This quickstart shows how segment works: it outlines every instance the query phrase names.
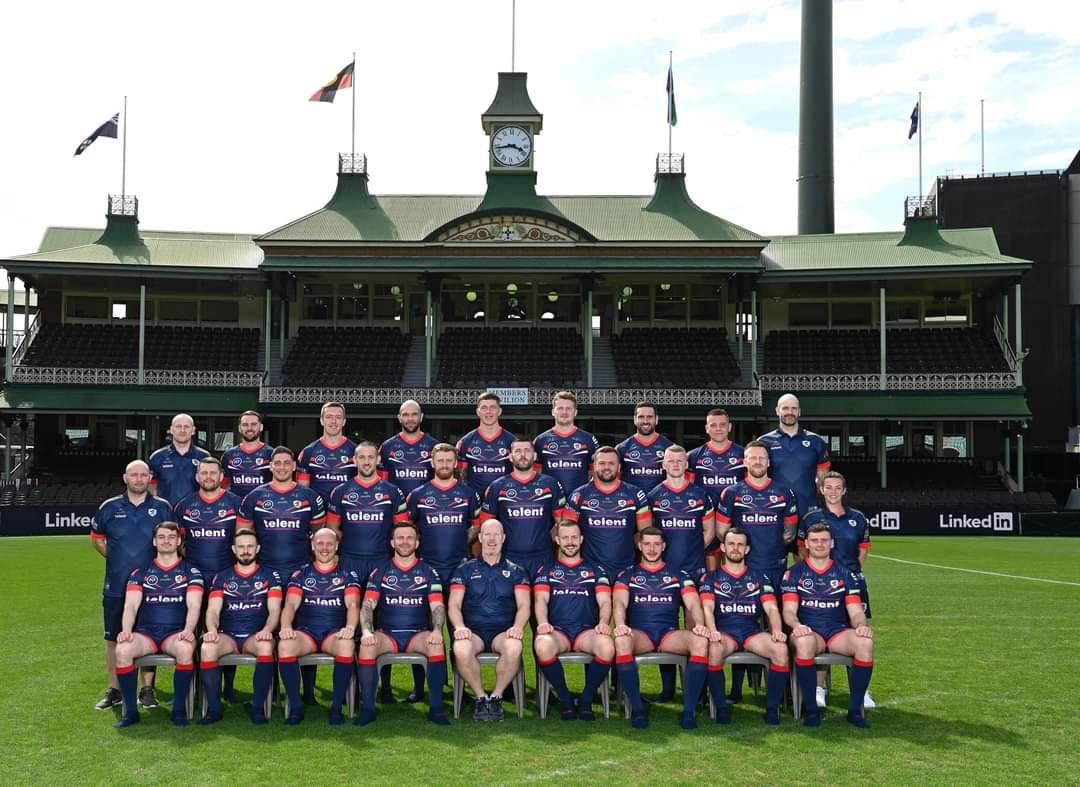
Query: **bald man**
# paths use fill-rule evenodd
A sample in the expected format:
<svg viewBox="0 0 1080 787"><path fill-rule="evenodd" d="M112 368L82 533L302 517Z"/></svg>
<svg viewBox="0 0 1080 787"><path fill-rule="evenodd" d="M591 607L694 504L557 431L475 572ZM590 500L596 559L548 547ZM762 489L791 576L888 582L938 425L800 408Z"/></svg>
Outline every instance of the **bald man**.
<svg viewBox="0 0 1080 787"><path fill-rule="evenodd" d="M144 567L155 557L154 532L157 525L171 519L171 510L167 501L150 494L151 473L146 461L134 460L128 464L123 475L124 493L104 501L92 519L90 536L93 547L105 560L105 577L103 590L104 634L109 687L95 707L100 711L123 704L116 675L116 640L122 625L126 580L134 569ZM152 686L144 685L139 698L144 707L153 707L157 704Z"/></svg>
<svg viewBox="0 0 1080 787"><path fill-rule="evenodd" d="M796 495L800 519L816 503L820 479L832 468L827 441L821 436L802 428L800 424L801 410L799 400L794 394L788 393L779 397L776 407L779 427L757 438L769 449L770 475L780 486L790 488Z"/></svg>
<svg viewBox="0 0 1080 787"><path fill-rule="evenodd" d="M148 461L151 474L150 492L168 501L173 506L200 488L196 480L197 469L200 461L210 456L209 452L197 446L194 441L196 432L193 418L185 413L178 413L172 419L169 431L171 443L152 453Z"/></svg>

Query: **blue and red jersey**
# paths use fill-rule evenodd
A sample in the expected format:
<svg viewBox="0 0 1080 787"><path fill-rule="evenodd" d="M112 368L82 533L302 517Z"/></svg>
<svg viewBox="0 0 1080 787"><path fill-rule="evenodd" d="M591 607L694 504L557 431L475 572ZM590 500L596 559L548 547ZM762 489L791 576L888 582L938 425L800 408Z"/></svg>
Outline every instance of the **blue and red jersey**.
<svg viewBox="0 0 1080 787"><path fill-rule="evenodd" d="M478 428L469 432L458 441L456 448L459 469L465 470L465 481L481 498L492 481L511 472L510 449L516 438L513 434L499 427L495 435L489 439L483 436Z"/></svg>
<svg viewBox="0 0 1080 787"><path fill-rule="evenodd" d="M689 452L687 474L692 481L709 492L714 506L718 505L720 496L725 488L744 480L746 473L744 462L744 450L742 446L731 441L726 449L720 452L707 443Z"/></svg>
<svg viewBox="0 0 1080 787"><path fill-rule="evenodd" d="M149 629L168 632L183 630L187 617L187 600L190 594L202 594L204 590L204 580L200 571L182 558L170 566L162 565L156 557L146 567L133 569L127 580L126 590L141 592L142 597L137 616L134 630Z"/></svg>
<svg viewBox="0 0 1080 787"><path fill-rule="evenodd" d="M255 563L245 568L235 564L216 574L211 582L209 598L221 598L222 604L218 627L219 631L241 637L247 637L255 634L265 626L269 615L268 601L275 598L281 600L284 594L281 579L276 571Z"/></svg>
<svg viewBox="0 0 1080 787"><path fill-rule="evenodd" d="M655 486L648 494L654 525L662 529L666 546L664 556L665 563L673 568L683 570L696 579L704 573L705 557L704 528L715 521L713 505L706 490L692 483L680 490L675 490L668 480Z"/></svg>
<svg viewBox="0 0 1080 787"><path fill-rule="evenodd" d="M335 487L355 476L355 455L356 445L352 440L342 436L336 444L330 444L322 437L303 448L297 456L296 480L317 491L326 501Z"/></svg>
<svg viewBox="0 0 1080 787"><path fill-rule="evenodd" d="M505 630L512 626L517 613L516 590L530 590L528 573L519 565L509 560L504 556L494 565L490 565L481 558L470 559L456 568L450 581L451 591L461 590L465 593L462 608L462 614L465 625L471 629L487 631L498 631Z"/></svg>
<svg viewBox="0 0 1080 787"><path fill-rule="evenodd" d="M187 452L180 454L171 443L151 453L147 463L152 473L150 492L155 495L169 501L170 507L199 489L196 479L197 468L200 461L210 456L209 452L191 443Z"/></svg>
<svg viewBox="0 0 1080 787"><path fill-rule="evenodd" d="M222 486L235 494L241 499L257 487L272 480L271 460L273 448L260 441L249 449L242 443L228 449L222 454L221 461L224 474Z"/></svg>
<svg viewBox="0 0 1080 787"><path fill-rule="evenodd" d="M718 629L740 631L750 629L760 629L759 615L763 610L764 603L768 601L777 602L777 593L766 576L750 569L744 563L741 572L734 574L726 564L708 574L699 581L699 595L703 601L713 601L715 625Z"/></svg>
<svg viewBox="0 0 1080 787"><path fill-rule="evenodd" d="M831 464L827 441L819 435L801 428L791 437L778 428L757 438L768 447L770 459L770 476L784 486L789 487L796 495L800 515L804 515L818 501L817 473L829 471Z"/></svg>
<svg viewBox="0 0 1080 787"><path fill-rule="evenodd" d="M861 565L858 558L871 548L870 530L866 517L860 510L848 508L839 514L834 514L826 507L812 507L800 521L797 537L798 547L805 548L808 529L819 521L827 523L835 542L830 557L858 571Z"/></svg>
<svg viewBox="0 0 1080 787"><path fill-rule="evenodd" d="M798 522L798 511L794 493L771 478L763 487L756 486L751 478L726 488L722 494L716 513L716 521L719 528L737 524L747 532L751 549L746 558L746 563L751 569L772 576L783 570L786 564L786 543L784 539L784 527L796 527Z"/></svg>
<svg viewBox="0 0 1080 787"><path fill-rule="evenodd" d="M243 499L237 522L239 526L253 526L261 543L260 560L276 569L300 566L310 559L310 532L325 522L326 514L324 499L315 491L293 482L280 486L273 482L259 487Z"/></svg>
<svg viewBox="0 0 1080 787"><path fill-rule="evenodd" d="M205 576L210 577L229 566L234 558L231 548L241 501L239 497L231 492L222 490L210 498L201 490L182 499L173 508L174 519L181 527L186 559L199 568Z"/></svg>
<svg viewBox="0 0 1080 787"><path fill-rule="evenodd" d="M640 488L622 481L616 481L610 490L604 492L594 481L578 488L569 496L564 514L568 519L579 523L584 538L583 555L585 560L602 566L609 576L613 576L634 562L636 546L635 537L638 529L651 523L651 515L647 496Z"/></svg>
<svg viewBox="0 0 1080 787"><path fill-rule="evenodd" d="M568 494L580 486L588 482L592 466L592 456L600 446L598 440L590 433L573 426L565 433L555 427L544 432L535 438L533 442L539 468L544 473L555 478L561 486L564 494Z"/></svg>
<svg viewBox="0 0 1080 787"><path fill-rule="evenodd" d="M402 431L381 443L378 455L378 473L380 477L395 485L406 496L416 488L431 480L434 476L431 455L432 449L439 443L434 437L421 431L411 437Z"/></svg>
<svg viewBox="0 0 1080 787"><path fill-rule="evenodd" d="M327 524L340 528L341 536L340 551L342 555L369 558L389 557L391 551L390 536L394 523L408 520L404 497L399 489L391 483L377 478L366 485L357 478L353 478L335 488L331 494L327 508Z"/></svg>
<svg viewBox="0 0 1080 787"><path fill-rule="evenodd" d="M421 540L418 552L421 558L434 565L437 570L443 570L455 566L468 556L468 533L470 528L478 523L481 505L476 492L466 484L453 479L446 487L436 479L414 490L405 500L409 517L418 528Z"/></svg>
<svg viewBox="0 0 1080 787"><path fill-rule="evenodd" d="M288 582L287 597L299 597L300 603L293 621L293 627L319 632L340 629L347 623L346 597L353 596L359 599L361 592L361 580L354 572L343 569L337 561L328 570L320 570L316 563L308 563L293 573Z"/></svg>
<svg viewBox="0 0 1080 787"><path fill-rule="evenodd" d="M422 560L416 559L411 566L401 566L396 556L374 570L366 582L365 601L376 601L376 620L378 628L387 631L421 631L431 629L430 604L444 603L442 584L436 572Z"/></svg>
<svg viewBox="0 0 1080 787"><path fill-rule="evenodd" d="M104 596L119 597L124 596L126 580L134 569L143 567L154 558L156 552L153 542L154 531L157 524L171 520L171 509L167 500L149 495L138 505L133 504L126 493L104 500L91 520L91 538L95 540L106 540L107 546L103 592Z"/></svg>
<svg viewBox="0 0 1080 787"><path fill-rule="evenodd" d="M621 571L615 581L613 592L628 591L628 601L626 623L632 628L653 632L679 628L679 615L684 596L696 595L696 583L686 572L674 569L662 562L657 568L649 569L640 564L628 567Z"/></svg>
<svg viewBox="0 0 1080 787"><path fill-rule="evenodd" d="M611 593L612 588L609 577L600 567L579 558L575 563L560 560L544 565L538 572L534 580L533 593L547 593L548 623L565 632L572 632L596 626L599 621L597 596Z"/></svg>
<svg viewBox="0 0 1080 787"><path fill-rule="evenodd" d="M503 524L506 535L504 551L511 560L540 555L550 555L552 547L551 529L565 504L565 498L557 480L552 476L534 472L522 477L516 471L491 483L485 494L482 505L483 519L495 518Z"/></svg>
<svg viewBox="0 0 1080 787"><path fill-rule="evenodd" d="M863 584L859 575L836 561L830 560L823 570L816 570L809 561L802 561L787 571L782 581L783 603L796 602L798 606L798 620L818 632L827 632L850 625L846 605L856 605L861 612L863 601L862 596Z"/></svg>
<svg viewBox="0 0 1080 787"><path fill-rule="evenodd" d="M655 431L649 441L635 433L615 446L620 458L622 478L643 489L650 489L667 477L662 465L665 451L674 444L670 439Z"/></svg>

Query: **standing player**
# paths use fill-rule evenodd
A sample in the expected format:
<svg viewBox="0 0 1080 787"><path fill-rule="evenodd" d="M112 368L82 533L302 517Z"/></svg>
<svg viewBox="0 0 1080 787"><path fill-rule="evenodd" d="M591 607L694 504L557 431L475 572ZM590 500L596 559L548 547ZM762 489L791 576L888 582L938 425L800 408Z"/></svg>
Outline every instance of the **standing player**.
<svg viewBox="0 0 1080 787"><path fill-rule="evenodd" d="M200 651L200 669L203 689L207 700L207 712L199 723L205 725L215 723L223 718L220 698L221 686L219 659L230 654L248 654L256 657L252 705L252 721L256 724L268 723L263 711L273 678L274 633L279 624L283 593L281 580L277 573L256 563L260 547L255 530L243 529L235 533L232 548L236 563L213 576L205 617L205 630Z"/></svg>
<svg viewBox="0 0 1080 787"><path fill-rule="evenodd" d="M419 486L431 480L434 475L431 453L438 440L420 430L424 418L420 406L415 400L406 400L399 408L398 419L402 431L383 442L379 449L378 473L381 478L397 486L405 496Z"/></svg>
<svg viewBox="0 0 1080 787"><path fill-rule="evenodd" d="M198 464L201 459L210 456L208 452L194 444L195 426L191 415L180 413L173 417L169 431L172 442L150 454L148 463L152 476L150 487L151 494L168 500L171 506L198 489L196 474Z"/></svg>
<svg viewBox="0 0 1080 787"><path fill-rule="evenodd" d="M481 519L494 518L503 523L506 533L505 553L510 560L522 566L531 579L541 565L551 561L553 532L556 518L564 509L565 499L560 483L553 476L540 473L535 466L536 456L533 445L527 438L517 438L511 446L511 461L514 469L511 473L492 482L484 496Z"/></svg>
<svg viewBox="0 0 1080 787"><path fill-rule="evenodd" d="M116 673L116 641L122 625L126 580L133 570L144 566L154 558L154 530L158 524L169 520L169 503L148 493L151 475L148 465L139 459L128 464L123 475L124 493L103 502L91 521L91 545L106 560L102 601L106 650L106 662L109 687L95 707L101 711L120 705L122 700ZM147 681L140 693L140 701L147 707L158 707L154 691L146 674Z"/></svg>
<svg viewBox="0 0 1080 787"><path fill-rule="evenodd" d="M420 538L415 524L405 521L394 524L392 533L393 557L370 574L360 613L361 638L358 656L360 685L363 703L362 711L354 723L361 726L376 720L375 693L377 657L385 653L420 653L426 656L431 674L429 684L429 720L440 725L450 724L443 711L443 692L447 679L445 652L442 632L446 618L441 581L433 570L415 555Z"/></svg>
<svg viewBox="0 0 1080 787"><path fill-rule="evenodd" d="M577 414L577 399L571 391L560 391L555 394L552 404L552 415L555 421L553 428L537 436L533 444L539 461L539 470L559 481L565 496L587 482L591 471L591 458L599 447L599 443L593 435L577 427L574 422Z"/></svg>
<svg viewBox="0 0 1080 787"><path fill-rule="evenodd" d="M320 494L324 500L328 500L331 493L336 486L349 480L355 472L354 457L356 444L343 433L346 422L345 406L337 402L326 402L320 410L320 424L324 430L322 436L302 449L297 456L296 480L302 486L309 487Z"/></svg>
<svg viewBox="0 0 1080 787"><path fill-rule="evenodd" d="M734 525L728 528L721 543L721 550L725 557L724 565L705 576L699 584L706 626L709 630L709 664L708 683L718 723L727 724L731 722L731 708L723 699L725 695L723 665L727 656L741 648L771 660L768 676L765 722L771 725L779 725L779 710L789 678L787 639L782 629L782 621L775 590L764 576L746 567L745 556L751 550L747 534L740 526ZM767 617L769 631L762 631L758 620L761 613Z"/></svg>
<svg viewBox="0 0 1080 787"><path fill-rule="evenodd" d="M690 656L685 679L683 709L679 725L684 729L696 728L695 710L707 679L708 639L701 605L694 580L684 572L673 570L663 562L664 534L658 527L648 527L640 533L641 562L625 569L616 578L613 594L614 633L617 671L631 708L631 725L636 728L646 728L648 724L640 693L640 681L635 655L652 652L664 652ZM690 631L679 629L679 612L684 606Z"/></svg>
<svg viewBox="0 0 1080 787"><path fill-rule="evenodd" d="M522 643L525 625L530 616L530 584L523 568L507 559L502 553L505 536L501 523L494 519L487 519L480 528L481 556L459 565L450 581L448 616L454 635L453 652L458 670L476 696L475 721L502 721L504 716L502 695L521 666ZM477 654L488 651L498 653L495 685L492 694L485 694Z"/></svg>
<svg viewBox="0 0 1080 787"><path fill-rule="evenodd" d="M723 408L714 408L707 413L705 426L709 439L705 444L691 451L688 458L688 474L692 481L705 489L710 493L714 507L718 504L720 496L725 488L745 479L744 448L729 439L732 426L729 414Z"/></svg>
<svg viewBox="0 0 1080 787"><path fill-rule="evenodd" d="M290 704L286 725L296 725L303 721L304 713L300 693L300 673L297 663L298 658L308 654L322 652L335 656L333 676L333 696L329 712L329 723L336 726L344 723L341 707L345 700L353 672L356 627L358 622L361 591L359 577L341 566L336 556L339 540L337 532L329 528L319 528L311 539L314 560L295 572L289 580L285 604L282 612L278 651L280 671Z"/></svg>
<svg viewBox="0 0 1080 787"><path fill-rule="evenodd" d="M260 485L267 483L272 479L270 464L272 449L262 441L263 424L260 413L253 410L246 410L240 415L238 427L241 442L226 450L222 455L221 460L224 470L223 488L230 490L241 499Z"/></svg>
<svg viewBox="0 0 1080 787"><path fill-rule="evenodd" d="M806 547L806 537L809 527L818 522L824 522L829 526L834 542L831 557L857 574L860 580L866 618L870 620L871 614L868 590L862 568L871 547L869 526L865 516L861 511L845 506L846 480L840 472L829 470L822 479L821 486L825 507L812 507L801 520L798 533L798 545L800 558L805 560L808 554ZM827 697L822 674L819 670L819 683L816 693L818 707L826 707ZM864 698L864 708L873 709L877 705L868 691Z"/></svg>
<svg viewBox="0 0 1080 787"><path fill-rule="evenodd" d="M654 403L643 401L636 404L633 419L636 432L618 444L616 448L620 458L623 478L642 489L648 490L664 479L663 461L664 451L673 444L671 440L657 431L659 419Z"/></svg>
<svg viewBox="0 0 1080 787"><path fill-rule="evenodd" d="M796 656L796 675L803 696L806 726L820 726L820 715L817 703L810 700L816 687L815 655L827 651L854 657L854 665L850 672L850 699L847 720L856 727L868 728L862 705L872 675L874 652L873 633L863 612L860 580L857 574L829 557L835 544L827 523L819 522L809 527L806 540L808 558L786 572L783 582L783 619L790 628Z"/></svg>
<svg viewBox="0 0 1080 787"><path fill-rule="evenodd" d="M511 471L510 458L510 448L515 439L513 434L503 429L499 422L502 411L500 398L495 393L488 391L478 396L476 412L480 422L478 426L459 440L456 446L459 478L476 491L478 497L482 498L489 484L497 478L506 475Z"/></svg>
<svg viewBox="0 0 1080 787"><path fill-rule="evenodd" d="M156 557L143 567L133 570L127 580L121 631L117 637L116 670L123 698L124 714L115 726L122 729L141 721L136 704L136 680L134 660L146 655L162 652L176 658L172 722L180 727L188 724L186 701L194 674L195 630L199 620L204 584L201 572L178 555L180 540L179 526L172 522L161 522L154 529L153 541Z"/></svg>
<svg viewBox="0 0 1080 787"><path fill-rule="evenodd" d="M414 490L407 498L406 505L410 520L417 525L420 537L419 556L434 569L445 587L455 568L468 557L469 545L474 540L480 514L480 501L473 489L454 477L456 458L454 447L444 443L436 445L432 453L435 477L432 481Z"/></svg>
<svg viewBox="0 0 1080 787"><path fill-rule="evenodd" d="M533 589L534 612L537 624L534 647L539 667L556 690L561 704L562 720L572 720L576 717L586 721L595 721L592 705L597 691L610 669L614 659L614 646L611 636L611 581L599 566L585 562L580 555L582 540L580 525L565 519L559 522L556 529L557 559L541 568L537 573ZM558 655L570 651L592 654L594 659L586 670L585 686L576 706L572 700Z"/></svg>
<svg viewBox="0 0 1080 787"><path fill-rule="evenodd" d="M800 517L811 507L816 504L819 481L831 466L827 442L819 435L801 428L799 421L801 413L799 401L795 395L789 393L779 397L775 411L780 421L778 427L757 439L768 448L773 477L782 485L789 488L795 493Z"/></svg>
<svg viewBox="0 0 1080 787"><path fill-rule="evenodd" d="M585 560L600 566L609 577L613 577L634 562L636 534L653 523L646 493L634 485L619 479L619 460L617 451L609 446L603 446L594 454L594 480L573 491L568 498L564 515L572 521L580 524L585 543L583 553Z"/></svg>

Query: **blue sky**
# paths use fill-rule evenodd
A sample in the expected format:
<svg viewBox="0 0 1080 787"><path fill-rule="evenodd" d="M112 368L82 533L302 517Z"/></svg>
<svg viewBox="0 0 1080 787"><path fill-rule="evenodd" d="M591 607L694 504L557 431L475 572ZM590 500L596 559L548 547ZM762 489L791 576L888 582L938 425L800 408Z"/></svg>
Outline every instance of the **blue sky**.
<svg viewBox="0 0 1080 787"><path fill-rule="evenodd" d="M262 233L323 205L333 191L336 153L349 148L349 93L332 105L308 103L306 98L357 51L358 150L366 151L375 193L478 193L483 191L487 144L478 120L494 93L497 71L510 68L510 0L406 3L266 2L257 6L192 1L182 6L116 0L106 4L20 3L7 11L9 38L0 54L0 95L8 120L0 153L0 254L31 252L47 225L102 226L106 194L120 190L120 143L103 138L77 159L70 155L82 137L112 114L129 94L128 185L139 197L142 227ZM702 207L766 235L795 232L800 5L786 0L689 1L518 0L517 69L528 71L531 97L545 117L536 155L540 191L551 194L651 192L654 156L667 146L664 87L669 49L673 50L679 119L673 148L686 154L689 190ZM986 100L986 169L1000 171L1066 167L1080 145L1080 6L1043 0L1009 3L986 0L836 0L833 7L837 231L888 230L901 225L903 197L917 192L917 141L905 139L917 91L924 91L924 179L979 170L979 99Z"/></svg>

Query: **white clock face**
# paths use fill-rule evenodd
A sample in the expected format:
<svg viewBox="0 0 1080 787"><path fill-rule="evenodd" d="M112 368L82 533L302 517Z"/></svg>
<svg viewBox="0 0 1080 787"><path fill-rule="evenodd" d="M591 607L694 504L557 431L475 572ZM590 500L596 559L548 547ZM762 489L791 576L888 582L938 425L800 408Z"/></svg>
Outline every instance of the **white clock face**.
<svg viewBox="0 0 1080 787"><path fill-rule="evenodd" d="M531 152L531 138L528 132L520 127L508 126L498 130L492 138L492 152L495 159L500 163L506 166L520 166L527 161Z"/></svg>

